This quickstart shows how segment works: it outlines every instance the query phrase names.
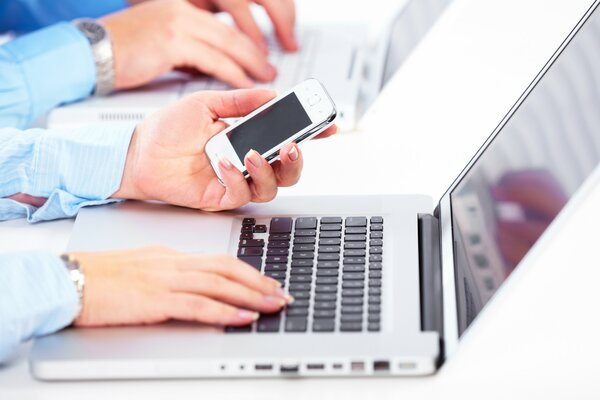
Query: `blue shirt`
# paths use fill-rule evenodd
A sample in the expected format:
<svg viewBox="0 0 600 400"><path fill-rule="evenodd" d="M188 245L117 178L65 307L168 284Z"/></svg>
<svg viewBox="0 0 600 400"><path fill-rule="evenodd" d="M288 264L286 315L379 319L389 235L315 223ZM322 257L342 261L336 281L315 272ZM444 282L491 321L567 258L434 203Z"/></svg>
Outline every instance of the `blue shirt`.
<svg viewBox="0 0 600 400"><path fill-rule="evenodd" d="M63 21L83 17L96 17L126 7L125 0L0 0L0 33L11 31L21 33L43 28L35 32L23 35L0 47L0 220L26 218L31 222L74 216L82 206L111 202L107 198L119 188L133 125L107 128L97 126L73 130L18 130L13 128L24 128L41 115L58 105L83 99L93 91L95 79L95 68L89 44L83 35L69 23ZM0 253L0 363L5 360L19 343L29 338L54 332L70 324L75 316L78 301L74 286L57 255L45 252ZM42 207L36 208L3 198L19 192L49 199Z"/></svg>

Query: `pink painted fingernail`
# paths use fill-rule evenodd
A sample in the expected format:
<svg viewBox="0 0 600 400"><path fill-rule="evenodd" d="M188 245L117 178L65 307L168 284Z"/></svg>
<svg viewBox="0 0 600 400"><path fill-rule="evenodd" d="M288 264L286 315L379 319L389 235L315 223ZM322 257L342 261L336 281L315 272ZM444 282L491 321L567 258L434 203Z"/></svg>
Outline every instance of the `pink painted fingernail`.
<svg viewBox="0 0 600 400"><path fill-rule="evenodd" d="M247 153L246 158L255 168L259 168L262 164L262 157L255 150L251 150Z"/></svg>
<svg viewBox="0 0 600 400"><path fill-rule="evenodd" d="M229 170L233 169L234 166L233 165L229 160L225 158L221 158L220 160L220 164L224 169Z"/></svg>
<svg viewBox="0 0 600 400"><path fill-rule="evenodd" d="M294 145L290 150L288 154L290 159L290 160L294 162L298 160L299 156L296 146Z"/></svg>
<svg viewBox="0 0 600 400"><path fill-rule="evenodd" d="M264 301L271 304L280 306L281 307L285 306L288 300L273 296L266 295L268 296L264 296Z"/></svg>
<svg viewBox="0 0 600 400"><path fill-rule="evenodd" d="M243 320L245 320L256 321L259 317L259 313L246 310L240 310L238 313L238 317Z"/></svg>

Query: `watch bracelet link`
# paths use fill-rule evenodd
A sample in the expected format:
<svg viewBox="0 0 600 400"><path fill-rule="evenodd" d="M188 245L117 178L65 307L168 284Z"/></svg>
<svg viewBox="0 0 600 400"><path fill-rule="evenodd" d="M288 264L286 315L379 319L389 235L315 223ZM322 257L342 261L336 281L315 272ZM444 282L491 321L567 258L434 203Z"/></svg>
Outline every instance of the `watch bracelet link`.
<svg viewBox="0 0 600 400"><path fill-rule="evenodd" d="M83 307L83 299L85 287L85 277L84 272L80 264L72 255L67 254L63 254L59 257L66 267L70 279L73 283L75 287L78 297L78 305L74 320L80 315Z"/></svg>

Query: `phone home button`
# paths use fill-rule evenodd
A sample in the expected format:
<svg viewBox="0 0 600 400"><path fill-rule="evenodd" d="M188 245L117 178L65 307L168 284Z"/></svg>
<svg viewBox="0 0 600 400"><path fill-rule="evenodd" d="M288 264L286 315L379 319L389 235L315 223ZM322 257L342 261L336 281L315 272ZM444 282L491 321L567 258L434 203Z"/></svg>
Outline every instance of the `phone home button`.
<svg viewBox="0 0 600 400"><path fill-rule="evenodd" d="M321 100L321 99L320 95L316 94L315 94L308 96L307 102L309 105L310 106L314 106L318 104Z"/></svg>

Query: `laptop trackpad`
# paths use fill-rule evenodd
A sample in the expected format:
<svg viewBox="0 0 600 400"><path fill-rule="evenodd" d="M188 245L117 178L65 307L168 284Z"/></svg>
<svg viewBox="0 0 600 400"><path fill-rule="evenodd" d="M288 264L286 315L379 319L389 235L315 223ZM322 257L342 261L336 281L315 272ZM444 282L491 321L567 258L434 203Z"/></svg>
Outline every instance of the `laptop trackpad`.
<svg viewBox="0 0 600 400"><path fill-rule="evenodd" d="M223 253L227 252L231 234L232 215L227 213L209 213L155 203L135 202L125 202L106 206L83 208L78 215L68 247L69 251L100 251L132 248L159 244L181 251L197 253Z"/></svg>

